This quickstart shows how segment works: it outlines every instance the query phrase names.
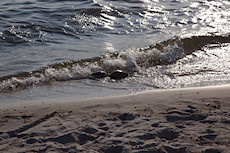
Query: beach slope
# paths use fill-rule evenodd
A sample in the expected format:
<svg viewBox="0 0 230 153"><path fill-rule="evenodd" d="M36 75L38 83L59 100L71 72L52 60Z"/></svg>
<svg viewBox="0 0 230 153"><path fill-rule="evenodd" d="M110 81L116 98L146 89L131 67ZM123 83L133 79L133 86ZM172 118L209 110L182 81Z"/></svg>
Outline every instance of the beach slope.
<svg viewBox="0 0 230 153"><path fill-rule="evenodd" d="M229 152L230 146L230 85L214 86L206 87L148 91L124 96L100 98L70 102L52 103L6 108L0 110L0 152L74 152L105 153L126 153L130 152L137 153L214 153L222 152L225 153Z"/></svg>

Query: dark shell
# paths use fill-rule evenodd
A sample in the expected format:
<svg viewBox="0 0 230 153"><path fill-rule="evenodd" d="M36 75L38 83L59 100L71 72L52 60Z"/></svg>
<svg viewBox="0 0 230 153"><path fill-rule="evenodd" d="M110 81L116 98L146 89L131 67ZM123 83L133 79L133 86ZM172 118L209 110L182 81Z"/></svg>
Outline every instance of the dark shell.
<svg viewBox="0 0 230 153"><path fill-rule="evenodd" d="M110 79L118 80L128 77L128 74L124 72L121 71L121 70L117 70L113 72L109 75Z"/></svg>
<svg viewBox="0 0 230 153"><path fill-rule="evenodd" d="M107 77L107 76L106 72L102 71L100 71L98 72L92 73L91 76L92 79L97 79Z"/></svg>

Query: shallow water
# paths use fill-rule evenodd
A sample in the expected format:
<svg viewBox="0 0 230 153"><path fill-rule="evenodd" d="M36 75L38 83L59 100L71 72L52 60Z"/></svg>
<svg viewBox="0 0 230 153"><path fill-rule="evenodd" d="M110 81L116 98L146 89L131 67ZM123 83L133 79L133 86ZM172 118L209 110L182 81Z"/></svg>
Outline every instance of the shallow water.
<svg viewBox="0 0 230 153"><path fill-rule="evenodd" d="M175 88L221 84L229 83L230 66L230 38L229 34L230 28L230 3L224 0L214 1L197 1L172 0L168 1L150 0L129 1L129 0L116 1L94 0L81 1L55 0L32 0L28 1L4 0L0 2L0 99L2 107L10 102L19 104L23 101L31 102L44 101L60 101L126 94L146 90L169 88ZM93 80L89 78L93 72L104 71L109 74L118 68L129 74L127 78L117 81L106 78Z"/></svg>

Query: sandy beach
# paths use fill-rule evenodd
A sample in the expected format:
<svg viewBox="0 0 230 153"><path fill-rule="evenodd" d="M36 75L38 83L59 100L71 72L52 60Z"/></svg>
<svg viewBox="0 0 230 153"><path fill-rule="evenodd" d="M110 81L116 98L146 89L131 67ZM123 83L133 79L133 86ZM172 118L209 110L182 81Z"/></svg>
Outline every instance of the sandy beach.
<svg viewBox="0 0 230 153"><path fill-rule="evenodd" d="M100 98L78 101L55 103L49 103L5 108L0 110L0 151L5 153L22 152L77 152L100 153L203 153L228 153L230 148L230 85L214 86L206 87L177 89L150 91L143 92L125 96Z"/></svg>

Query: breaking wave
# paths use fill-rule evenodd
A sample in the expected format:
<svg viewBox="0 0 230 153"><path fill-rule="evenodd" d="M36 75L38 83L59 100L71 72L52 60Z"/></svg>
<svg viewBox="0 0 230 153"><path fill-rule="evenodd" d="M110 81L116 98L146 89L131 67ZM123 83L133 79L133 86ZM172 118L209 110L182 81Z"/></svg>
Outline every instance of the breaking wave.
<svg viewBox="0 0 230 153"><path fill-rule="evenodd" d="M91 74L100 71L104 71L109 74L118 69L128 73L130 77L133 73L137 72L141 69L147 69L147 68L159 65L168 65L174 63L178 60L196 51L201 49L205 46L210 44L229 43L230 41L230 36L194 36L187 38L182 38L176 37L159 43L141 48L131 49L119 52L110 53L105 55L101 57L97 57L89 59L84 59L54 64L36 71L30 72L23 72L13 75L5 76L0 78L0 92L4 92L19 89L27 88L31 86L39 85L44 84L49 84L53 82L59 81L63 81L83 79L89 79Z"/></svg>

